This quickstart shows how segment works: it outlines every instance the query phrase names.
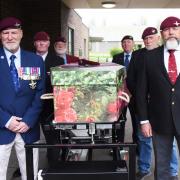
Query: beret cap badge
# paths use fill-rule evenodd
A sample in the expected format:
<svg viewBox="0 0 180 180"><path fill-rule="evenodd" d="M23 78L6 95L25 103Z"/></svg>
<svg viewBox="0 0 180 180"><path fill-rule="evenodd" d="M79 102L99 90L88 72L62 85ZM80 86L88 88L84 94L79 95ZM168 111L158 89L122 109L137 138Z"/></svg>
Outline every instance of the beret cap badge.
<svg viewBox="0 0 180 180"><path fill-rule="evenodd" d="M177 20L174 24L178 27L180 24L179 22L178 24Z"/></svg>
<svg viewBox="0 0 180 180"><path fill-rule="evenodd" d="M20 28L21 27L20 23L16 22L14 26L18 28Z"/></svg>

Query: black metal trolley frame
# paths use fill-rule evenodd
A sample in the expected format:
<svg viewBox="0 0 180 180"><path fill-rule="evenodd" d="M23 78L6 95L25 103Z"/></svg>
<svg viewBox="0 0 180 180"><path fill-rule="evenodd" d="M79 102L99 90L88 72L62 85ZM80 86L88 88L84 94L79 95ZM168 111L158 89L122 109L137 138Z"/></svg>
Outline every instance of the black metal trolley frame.
<svg viewBox="0 0 180 180"><path fill-rule="evenodd" d="M72 162L62 161L59 166L53 169L51 168L42 171L43 180L47 180L51 179L56 180L62 179L69 180L73 178L80 180L86 178L91 178L94 180L99 180L99 178L103 178L103 180L109 180L110 177L113 180L135 180L136 166L136 144L128 143L117 143L115 136L115 123L113 123L112 130L112 143L87 143L65 144L57 144L53 145L43 144L25 144L26 154L27 180L34 180L33 161L33 148L48 148L71 149L88 149L89 153L87 161L78 161ZM92 154L94 149L113 149L113 161L92 161ZM120 148L128 148L128 155L129 153L128 163L124 160L119 157L119 152Z"/></svg>

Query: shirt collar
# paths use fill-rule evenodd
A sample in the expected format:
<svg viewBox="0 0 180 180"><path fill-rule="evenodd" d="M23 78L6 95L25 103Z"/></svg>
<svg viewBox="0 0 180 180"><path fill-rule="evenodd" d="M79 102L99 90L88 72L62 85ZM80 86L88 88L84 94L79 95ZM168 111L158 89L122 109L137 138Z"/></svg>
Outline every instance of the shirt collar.
<svg viewBox="0 0 180 180"><path fill-rule="evenodd" d="M132 54L132 52L128 53L124 52L125 57L127 55L131 56Z"/></svg>
<svg viewBox="0 0 180 180"><path fill-rule="evenodd" d="M20 46L18 50L15 54L14 52L14 54L9 51L5 48L3 48L6 56L8 60L9 60L12 54L16 56L17 58L15 59L19 59L20 57Z"/></svg>
<svg viewBox="0 0 180 180"><path fill-rule="evenodd" d="M180 43L177 48L176 47L175 51L180 51ZM168 50L166 46L164 46L165 53L166 52L168 52Z"/></svg>
<svg viewBox="0 0 180 180"><path fill-rule="evenodd" d="M42 57L44 62L47 56L48 52L47 50L47 52L42 55L38 54L40 53L35 53L38 55Z"/></svg>
<svg viewBox="0 0 180 180"><path fill-rule="evenodd" d="M66 58L66 54L60 54L62 55L58 55L64 59Z"/></svg>

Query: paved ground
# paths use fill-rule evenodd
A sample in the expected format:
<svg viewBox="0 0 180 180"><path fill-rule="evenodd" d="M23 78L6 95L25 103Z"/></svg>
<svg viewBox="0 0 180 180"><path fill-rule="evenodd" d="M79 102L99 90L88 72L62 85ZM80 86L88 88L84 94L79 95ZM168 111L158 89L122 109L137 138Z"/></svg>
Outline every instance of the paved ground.
<svg viewBox="0 0 180 180"><path fill-rule="evenodd" d="M7 180L20 180L20 178L11 179L12 175L12 174L17 167L18 166L16 157L14 152L13 150L12 155L10 159L8 171L8 175ZM127 142L131 142L132 138L131 140L131 135L132 129L130 119L128 115L128 119L126 125L126 130L125 141ZM41 149L40 152L40 166L39 164L40 169L44 169L42 168L47 167L46 152L46 151ZM145 180L154 180L153 173L152 174L152 175L146 178ZM153 172L154 166L154 159L153 157L152 164L152 172ZM102 156L97 151L97 156L100 157ZM43 142L44 142L44 138L42 135L41 140ZM109 156L107 151L106 157L107 156Z"/></svg>

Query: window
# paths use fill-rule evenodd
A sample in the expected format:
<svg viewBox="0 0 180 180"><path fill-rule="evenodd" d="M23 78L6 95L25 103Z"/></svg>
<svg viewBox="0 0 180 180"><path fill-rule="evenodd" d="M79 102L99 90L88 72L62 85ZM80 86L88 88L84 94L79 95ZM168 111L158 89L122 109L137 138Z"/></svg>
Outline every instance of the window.
<svg viewBox="0 0 180 180"><path fill-rule="evenodd" d="M87 42L85 38L84 41L84 57L88 56L87 55L86 51L87 47L86 44Z"/></svg>
<svg viewBox="0 0 180 180"><path fill-rule="evenodd" d="M70 55L74 55L74 30L72 28L68 28L68 52Z"/></svg>

